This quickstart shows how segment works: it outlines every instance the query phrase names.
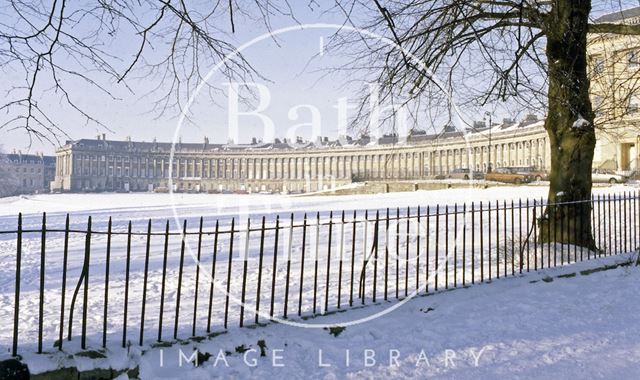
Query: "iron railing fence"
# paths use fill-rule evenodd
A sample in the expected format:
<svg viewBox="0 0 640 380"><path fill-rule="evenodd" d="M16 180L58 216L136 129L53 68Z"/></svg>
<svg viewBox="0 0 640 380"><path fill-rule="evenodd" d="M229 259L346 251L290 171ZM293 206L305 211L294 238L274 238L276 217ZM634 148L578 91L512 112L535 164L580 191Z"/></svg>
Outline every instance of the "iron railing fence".
<svg viewBox="0 0 640 380"><path fill-rule="evenodd" d="M12 331L0 336L4 344L11 344L11 353L17 356L18 348L40 352L54 345L60 350L78 334L81 347L138 344L200 336L235 325L243 326L280 319L299 319L357 305L405 298L418 293L432 292L599 257L637 250L640 206L637 192L629 192L597 196L582 202L547 204L541 199L484 202L389 209L304 213L242 218L225 216L212 221L201 218L180 220L181 230L172 230L172 220L148 221L139 229L133 222L95 221L89 216L84 228L69 215L63 216L63 227L53 227L44 213L38 221L18 215L16 230L0 231L0 241L16 253L7 254L15 264L15 281L2 282L1 292L14 304L3 309L12 311ZM592 232L598 251L575 245L540 242L543 232L536 222L547 210L575 212L590 208ZM559 234L580 231L582 219L559 228ZM547 232L547 236L557 237L557 230Z"/></svg>

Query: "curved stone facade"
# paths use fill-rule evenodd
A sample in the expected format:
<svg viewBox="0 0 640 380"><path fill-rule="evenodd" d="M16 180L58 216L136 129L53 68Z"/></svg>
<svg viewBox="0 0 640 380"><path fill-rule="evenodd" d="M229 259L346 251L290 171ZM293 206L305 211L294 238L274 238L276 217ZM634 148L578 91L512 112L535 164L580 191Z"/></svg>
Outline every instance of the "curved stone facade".
<svg viewBox="0 0 640 380"><path fill-rule="evenodd" d="M398 138L386 136L371 144L370 139L350 140L344 142L321 140L318 144L304 143L288 144L279 142L266 144L229 145L211 144L206 140L201 144L176 144L170 171L171 144L154 142L148 143L128 141L84 140L69 142L57 150L56 178L51 188L60 191L167 191L170 185L169 177L171 173L174 191L197 192L236 191L259 192L306 192L332 188L357 181L410 180L428 179L440 174L445 175L457 168L467 168L484 172L491 160L491 167L514 166L533 166L544 171L549 165L549 152L547 136L540 121L484 128L472 133L446 132L439 135L418 134L407 137L405 142L397 142Z"/></svg>

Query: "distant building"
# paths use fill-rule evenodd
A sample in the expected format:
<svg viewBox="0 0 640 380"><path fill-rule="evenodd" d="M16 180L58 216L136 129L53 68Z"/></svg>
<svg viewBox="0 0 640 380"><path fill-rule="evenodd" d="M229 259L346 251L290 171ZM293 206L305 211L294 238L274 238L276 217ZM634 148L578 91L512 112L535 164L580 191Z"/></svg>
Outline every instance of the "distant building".
<svg viewBox="0 0 640 380"><path fill-rule="evenodd" d="M168 191L170 187L177 192L223 192L227 191L268 192L304 192L326 189L359 181L398 180L421 180L448 173L457 168L467 168L485 172L490 158L493 169L504 166L532 166L543 171L549 167L549 152L547 135L542 122L529 118L520 123L496 124L491 128L491 147L488 140L489 128L463 133L449 126L437 134L411 133L407 136L388 135L377 138L365 135L357 139L347 138L331 141L327 138L319 138L313 143L296 139L295 143L282 140L265 143L254 139L251 144L212 144L206 139L201 143L175 143L173 161L171 157L172 144L156 142L112 141L104 138L69 141L57 150L57 164L55 180L52 186L54 191Z"/></svg>
<svg viewBox="0 0 640 380"><path fill-rule="evenodd" d="M22 194L50 192L50 183L55 179L56 165L56 158L53 156L46 156L42 155L15 153L5 155L10 169L15 173L14 179L17 183L18 190L17 193Z"/></svg>
<svg viewBox="0 0 640 380"><path fill-rule="evenodd" d="M638 174L640 167L640 89L640 36L634 36L606 34L590 34L588 38L587 54L588 54L591 84L591 98L593 107L596 114L597 142L594 154L594 167L628 172ZM630 24L640 24L640 6L604 15L595 20L595 22Z"/></svg>

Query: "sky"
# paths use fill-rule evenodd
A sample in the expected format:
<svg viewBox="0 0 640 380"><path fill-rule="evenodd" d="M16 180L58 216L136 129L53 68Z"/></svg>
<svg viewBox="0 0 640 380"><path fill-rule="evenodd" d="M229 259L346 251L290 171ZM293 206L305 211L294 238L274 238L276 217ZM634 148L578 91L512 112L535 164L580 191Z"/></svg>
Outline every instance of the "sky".
<svg viewBox="0 0 640 380"><path fill-rule="evenodd" d="M265 27L259 23L244 22L238 17L235 34L230 37L230 41L237 47L257 38L263 38L242 51L246 58L263 78L256 77L256 83L266 89L262 96L266 108L262 119L256 116L241 116L237 119L240 126L238 133L231 136L228 130L229 120L227 109L231 97L229 80L212 66L208 83L224 91L211 97L205 87L201 93L182 99L184 103L192 101L189 115L192 122L181 123L181 113L175 109L163 114L153 110L155 100L160 92L152 92L155 79L142 78L128 79L129 88L112 82L107 88L119 99L114 99L82 81L66 83L77 96L73 99L93 116L109 128L103 128L92 123L87 123L85 119L62 104L56 97L42 97L40 104L52 109L58 123L70 139L93 138L104 133L107 139L124 140L129 137L139 141L171 141L176 134L183 142L201 142L206 135L211 143L226 143L231 137L237 142L249 142L254 136L265 140L264 117L273 120L274 130L266 135L281 138L293 134L309 138L314 134L336 137L338 133L337 123L338 111L335 107L340 98L348 97L353 103L357 100L351 90L344 87L345 78L337 74L327 76L323 68L341 64L341 58L336 55L325 58L326 47L321 49L338 29L330 27L315 29L304 28L269 37ZM287 16L272 17L271 30L276 32L280 29L311 23L340 24L344 19L335 12L323 12L316 6L307 6L305 2L292 2L297 22ZM55 144L33 140L22 130L4 130L0 131L0 142L4 151L41 152L52 154L56 148ZM123 60L137 48L136 41L118 40L110 43L121 45L116 49ZM306 104L318 108L321 133L307 125L312 118L311 112ZM20 79L4 76L2 87ZM239 104L239 112L251 111L251 106ZM240 95L247 95L246 88L240 87ZM67 138L60 136L62 144ZM365 83L358 83L356 87L361 87Z"/></svg>
<svg viewBox="0 0 640 380"><path fill-rule="evenodd" d="M365 88L368 84L345 73L327 74L326 68L347 63L348 52L328 52L323 48L338 29L328 28L302 28L262 39L247 47L242 53L261 75L256 82L263 87L262 98L265 106L261 117L254 115L240 115L237 119L229 117L228 107L233 98L228 80L213 67L208 82L224 91L211 96L206 90L181 100L186 103L191 100L190 115L191 122L182 123L178 111L161 114L153 109L153 100L160 94L152 92L156 78L138 78L128 80L127 86L111 81L107 86L117 99L113 99L95 88L73 78L65 84L73 91L74 100L107 127L101 127L89 122L61 103L58 96L43 96L39 103L51 110L56 122L68 136L59 136L60 144L69 139L93 138L104 133L107 139L124 140L129 137L137 141L172 141L175 137L185 142L201 142L206 135L211 143L225 143L232 139L236 142L245 143L256 137L263 140L296 136L311 139L317 135L333 138L345 133L340 117L339 101L346 105L349 116L358 99L356 92ZM274 16L271 20L271 30L311 23L343 24L344 18L338 11L325 11L332 2L320 0L320 4L294 0L291 4L298 23L287 16ZM58 143L33 140L21 129L14 130L0 129L0 146L4 151L41 152L53 155ZM260 23L244 20L239 16L234 34L230 36L230 42L238 47L265 34L266 30ZM135 39L115 39L104 43L110 48L114 48L123 62L128 62L137 45ZM608 1L594 1L593 15L605 13L620 6ZM0 80L0 89L8 88L21 79L6 71ZM435 131L442 126L419 125L420 130ZM483 115L471 114L467 118L481 120ZM496 113L494 121L511 115ZM239 111L251 111L250 107L240 104ZM235 119L238 125L237 132L230 128ZM636 5L637 1L623 4Z"/></svg>

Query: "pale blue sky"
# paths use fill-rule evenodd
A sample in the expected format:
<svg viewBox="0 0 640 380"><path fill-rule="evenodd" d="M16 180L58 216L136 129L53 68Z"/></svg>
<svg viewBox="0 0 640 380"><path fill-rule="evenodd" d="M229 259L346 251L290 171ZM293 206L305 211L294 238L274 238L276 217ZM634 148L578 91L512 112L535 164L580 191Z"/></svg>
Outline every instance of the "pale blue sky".
<svg viewBox="0 0 640 380"><path fill-rule="evenodd" d="M288 129L295 124L309 121L309 114L303 110L298 121L291 121L287 115L289 108L299 104L312 104L320 110L322 118L322 135L335 138L337 134L337 111L334 107L338 98L347 97L356 102L354 90L367 84L358 82L346 87L341 85L350 78L344 74L334 74L319 81L322 68L342 64L345 58L334 55L326 55L309 62L320 51L321 39L327 39L336 32L332 29L296 31L281 35L276 40L267 39L246 50L244 54L259 72L268 78L271 82L260 81L269 87L272 97L271 106L263 113L275 121L277 137L284 137ZM58 123L72 139L93 138L98 134L106 133L108 139L123 140L128 136L135 140L152 141L155 137L160 141L171 141L178 122L175 113L161 116L153 112L151 99L156 95L145 96L153 86L152 81L142 79L128 81L133 93L121 85L114 84L109 88L120 100L113 100L90 86L80 82L66 83L77 95L76 101L91 114L106 124L111 131L101 129L92 124L85 124L83 118L61 106L54 98L43 98L40 104L51 108ZM194 123L184 125L180 133L183 141L200 142L205 135L214 143L227 142L226 94L211 99L205 94L199 97L193 109ZM308 7L307 1L293 1L295 17L301 23L341 23L344 17L337 12L324 12L317 6ZM0 129L0 143L5 151L16 149L27 151L30 140L23 130L8 131ZM236 34L231 37L234 45L238 46L264 33L266 28L258 23L239 21ZM256 118L246 117L240 119L240 142L248 142L253 136L262 137L261 123ZM135 48L135 41L108 41L111 47L115 46L121 57L125 62ZM594 2L594 14L604 13L619 6L610 1ZM55 145L34 141L30 148L31 152L40 151L50 154L54 152ZM282 16L272 18L272 29L295 25L291 18ZM11 77L11 73L6 73L0 81L2 89L20 78ZM211 82L224 88L225 78L218 74L212 76ZM305 137L310 137L311 129L298 131ZM321 1L322 7L327 7L332 1ZM422 129L430 129L431 125L421 125ZM469 117L480 119L481 115ZM638 2L628 2L632 6Z"/></svg>

